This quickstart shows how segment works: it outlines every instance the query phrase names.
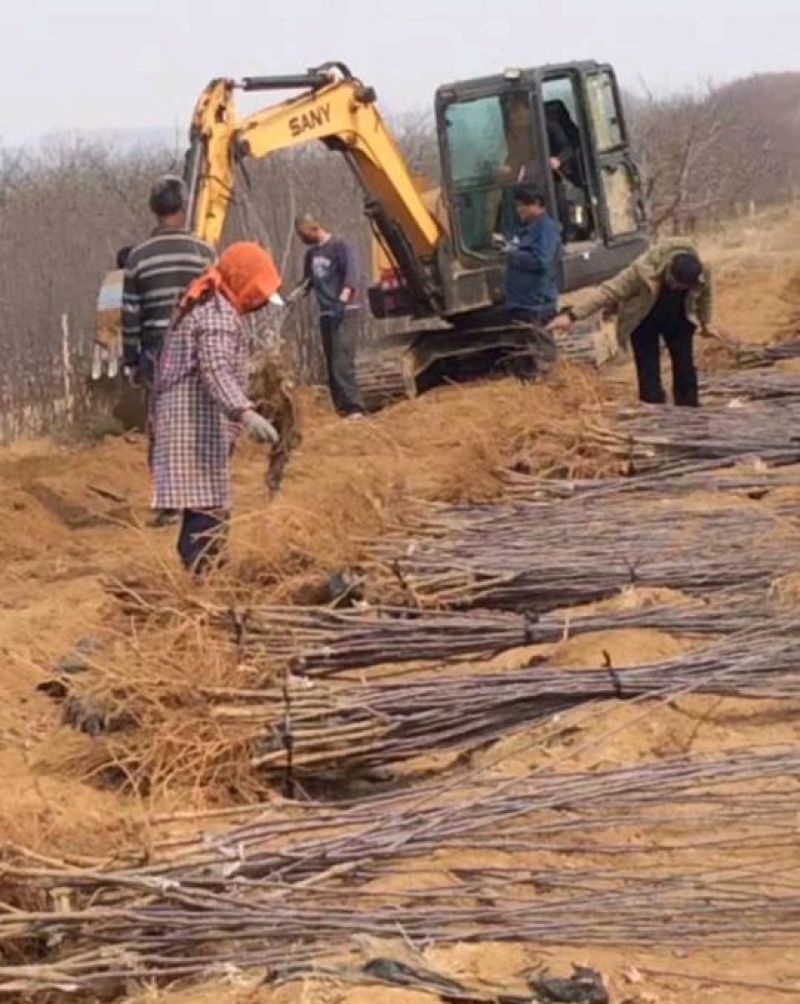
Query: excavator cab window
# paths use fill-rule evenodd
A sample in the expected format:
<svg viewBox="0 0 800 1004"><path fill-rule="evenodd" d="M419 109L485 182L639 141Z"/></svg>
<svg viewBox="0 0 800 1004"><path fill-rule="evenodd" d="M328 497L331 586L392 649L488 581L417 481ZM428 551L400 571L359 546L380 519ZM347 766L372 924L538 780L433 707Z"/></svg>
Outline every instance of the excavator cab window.
<svg viewBox="0 0 800 1004"><path fill-rule="evenodd" d="M611 67L594 65L591 69L574 67L560 71L544 71L540 87L557 213L561 223L565 244L581 242L610 243L641 231L644 217L639 180L631 158L618 91Z"/></svg>
<svg viewBox="0 0 800 1004"><path fill-rule="evenodd" d="M557 216L562 228L564 244L596 240L597 231L590 190L587 150L588 138L580 101L579 80L573 73L546 78L542 81L541 92L548 151L548 157Z"/></svg>
<svg viewBox="0 0 800 1004"><path fill-rule="evenodd" d="M528 176L536 163L529 96L524 90L451 103L447 108L444 119L449 156L450 184L461 240L466 250L475 255L492 254L492 234L512 225L513 202L511 191L516 183Z"/></svg>
<svg viewBox="0 0 800 1004"><path fill-rule="evenodd" d="M437 113L443 169L443 183L448 203L453 243L462 265L471 271L491 267L501 259L493 250L492 234L507 233L516 226L513 198L513 185L525 181L544 191L550 213L560 223L566 260L580 261L566 281L588 281L606 268L605 262L624 259L627 252L621 251L618 259L603 253L603 248L640 245L644 221L640 183L630 153L617 85L611 66L587 62L508 71L501 76L482 78L444 86L437 91Z"/></svg>
<svg viewBox="0 0 800 1004"><path fill-rule="evenodd" d="M630 155L618 91L613 73L607 66L583 74L589 123L598 169L599 201L605 216L605 228L609 241L638 232L644 221L644 210L641 198L641 184Z"/></svg>

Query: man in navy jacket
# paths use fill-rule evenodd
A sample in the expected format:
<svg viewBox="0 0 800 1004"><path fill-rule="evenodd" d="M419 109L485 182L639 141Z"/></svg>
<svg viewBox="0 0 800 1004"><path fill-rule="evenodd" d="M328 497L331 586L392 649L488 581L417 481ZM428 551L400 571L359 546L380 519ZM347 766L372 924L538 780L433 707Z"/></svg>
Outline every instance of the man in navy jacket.
<svg viewBox="0 0 800 1004"><path fill-rule="evenodd" d="M561 249L560 226L548 215L543 194L531 186L521 185L514 189L515 209L521 225L507 242L503 237L497 246L505 253L507 263L505 305L506 312L511 319L530 323L545 324L556 315L558 298L558 273Z"/></svg>

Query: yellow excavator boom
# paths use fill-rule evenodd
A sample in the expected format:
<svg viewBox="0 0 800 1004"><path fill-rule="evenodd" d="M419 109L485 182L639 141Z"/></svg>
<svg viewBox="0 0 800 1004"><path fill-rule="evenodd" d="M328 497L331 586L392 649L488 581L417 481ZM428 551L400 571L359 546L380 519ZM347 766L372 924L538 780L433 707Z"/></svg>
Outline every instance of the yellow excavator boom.
<svg viewBox="0 0 800 1004"><path fill-rule="evenodd" d="M377 201L388 216L399 225L417 259L432 259L443 228L426 204L413 175L375 104L375 92L350 76L337 78L331 74L329 83L239 120L234 107L234 89L259 90L259 78L246 78L240 85L228 80L214 80L201 95L194 112L191 141L205 152L196 159L195 178L188 178L194 195L193 227L198 236L216 245L220 240L233 190L235 161L239 156L260 158L316 140L344 153L370 198Z"/></svg>

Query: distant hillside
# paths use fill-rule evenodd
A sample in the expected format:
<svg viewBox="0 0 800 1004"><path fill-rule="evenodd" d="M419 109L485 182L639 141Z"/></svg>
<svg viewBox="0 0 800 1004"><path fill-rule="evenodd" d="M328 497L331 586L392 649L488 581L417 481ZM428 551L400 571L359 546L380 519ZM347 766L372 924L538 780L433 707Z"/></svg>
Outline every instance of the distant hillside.
<svg viewBox="0 0 800 1004"><path fill-rule="evenodd" d="M776 112L785 112L793 116L795 125L800 127L800 72L786 71L787 72L758 74L736 80L717 88L718 94L743 103L752 102L763 106L765 110L770 108Z"/></svg>
<svg viewBox="0 0 800 1004"><path fill-rule="evenodd" d="M800 194L800 72L758 74L698 93L661 98L628 98L628 106L638 157L645 176L653 218L659 224L671 219L686 221L730 212L733 207L753 201L759 204L779 202Z"/></svg>

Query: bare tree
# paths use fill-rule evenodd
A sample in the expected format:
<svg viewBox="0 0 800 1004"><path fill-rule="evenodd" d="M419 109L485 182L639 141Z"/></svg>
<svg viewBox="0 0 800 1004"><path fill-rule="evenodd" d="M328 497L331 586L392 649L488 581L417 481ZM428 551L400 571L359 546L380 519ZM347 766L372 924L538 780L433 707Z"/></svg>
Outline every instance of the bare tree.
<svg viewBox="0 0 800 1004"><path fill-rule="evenodd" d="M677 229L730 214L740 205L755 201L761 204L791 199L800 179L800 123L795 112L800 100L800 74L759 75L721 87L711 86L677 95L658 97L644 89L643 96L628 96L628 108L636 151L646 179L646 192L655 233L668 224Z"/></svg>

